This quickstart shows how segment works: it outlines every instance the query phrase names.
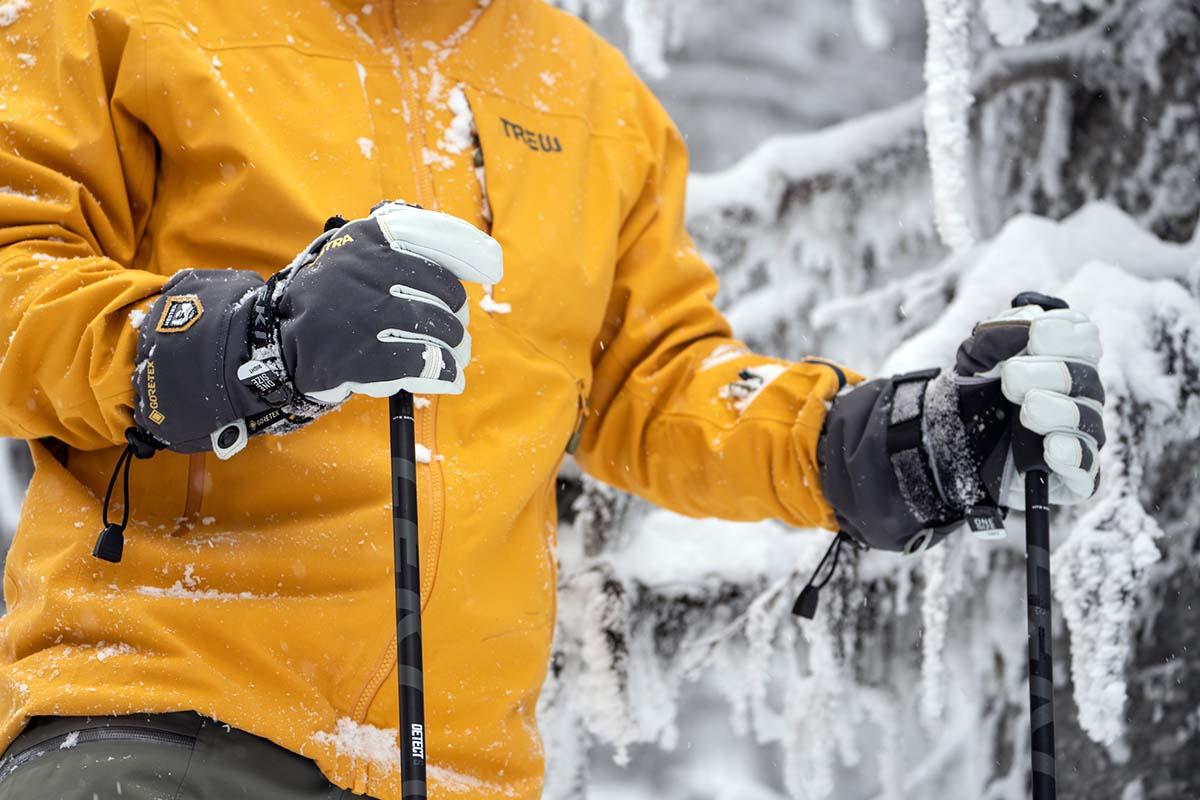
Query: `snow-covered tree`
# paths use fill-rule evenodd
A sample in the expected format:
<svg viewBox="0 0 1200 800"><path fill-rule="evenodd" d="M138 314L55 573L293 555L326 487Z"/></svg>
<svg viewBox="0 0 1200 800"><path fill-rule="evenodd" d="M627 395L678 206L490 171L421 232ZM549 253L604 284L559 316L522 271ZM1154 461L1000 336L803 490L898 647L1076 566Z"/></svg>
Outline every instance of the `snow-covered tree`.
<svg viewBox="0 0 1200 800"><path fill-rule="evenodd" d="M688 225L723 278L722 302L739 334L758 348L791 358L818 352L879 374L947 363L963 333L1026 287L1061 294L1101 322L1107 354L1102 370L1110 401L1101 493L1091 505L1055 517L1060 791L1065 798L1200 797L1192 756L1200 750L1200 682L1194 661L1200 641L1188 605L1197 592L1197 441L1200 430L1200 242L1193 238L1200 206L1200 126L1196 125L1200 6L1181 0L927 0L926 94L819 130L773 138L721 173L693 176ZM542 707L551 772L547 798L636 797L638 788L664 798L904 798L928 794L1013 800L1024 797L1028 755L1022 526L1014 514L1008 542L998 546L963 535L918 557L846 556L814 622L799 622L788 613L797 592L827 546L829 537L780 527L683 520L584 480L574 525L562 535L561 620L557 650ZM696 5L683 0L652 5L628 1L623 8L634 61L657 76L679 56L686 64ZM894 3L875 0L823 8L858 26L863 42L886 47ZM766 3L705 5L732 30ZM602 24L619 3L577 3ZM607 762L613 754L628 770L616 784Z"/></svg>
<svg viewBox="0 0 1200 800"><path fill-rule="evenodd" d="M724 280L721 300L739 335L761 350L792 358L819 352L875 374L945 363L965 331L1027 287L1061 294L1100 320L1108 354L1103 367L1110 403L1102 492L1092 505L1055 518L1060 790L1065 797L1134 799L1200 797L1193 755L1200 751L1200 641L1192 601L1200 587L1196 506L1200 496L1200 241L1194 238L1200 206L1200 71L1200 6L1190 0L924 0L889 0L557 0L622 43L680 121L705 169L724 168L692 179L689 228ZM637 799L642 789L664 800L760 800L942 796L1011 800L1024 797L1027 751L1023 550L1019 516L1002 545L962 536L917 557L845 554L814 621L801 623L790 615L791 602L830 541L821 533L682 519L568 474L563 533L559 636L541 711L549 764L548 800ZM15 449L0 479L0 527L10 533L28 465Z"/></svg>

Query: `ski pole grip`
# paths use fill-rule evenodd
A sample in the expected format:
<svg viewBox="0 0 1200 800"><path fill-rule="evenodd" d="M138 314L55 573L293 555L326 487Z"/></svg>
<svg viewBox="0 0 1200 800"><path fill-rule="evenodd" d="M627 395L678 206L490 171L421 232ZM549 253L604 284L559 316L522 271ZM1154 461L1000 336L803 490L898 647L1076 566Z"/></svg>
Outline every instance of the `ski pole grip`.
<svg viewBox="0 0 1200 800"><path fill-rule="evenodd" d="M1047 295L1036 292L1029 291L1018 294L1012 301L1012 307L1017 308L1025 306L1034 305L1038 306L1047 311L1069 308L1069 304L1060 298Z"/></svg>
<svg viewBox="0 0 1200 800"><path fill-rule="evenodd" d="M1018 471L1024 474L1033 471L1050 472L1044 460L1044 444L1042 435L1029 430L1020 421L1019 406L1014 411L1012 438L1012 449L1015 465ZM1018 294L1012 301L1012 308L1035 305L1045 310L1065 309L1069 308L1068 303L1060 298L1030 291Z"/></svg>

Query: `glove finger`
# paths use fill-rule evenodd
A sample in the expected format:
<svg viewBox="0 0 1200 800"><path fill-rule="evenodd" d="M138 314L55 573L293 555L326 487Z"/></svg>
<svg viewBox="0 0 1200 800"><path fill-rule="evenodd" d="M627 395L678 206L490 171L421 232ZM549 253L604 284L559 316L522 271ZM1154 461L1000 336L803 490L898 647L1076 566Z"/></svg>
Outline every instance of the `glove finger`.
<svg viewBox="0 0 1200 800"><path fill-rule="evenodd" d="M1076 505L1087 501L1095 491L1089 489L1086 494L1081 494L1066 483L1056 473L1051 473L1049 479L1048 498L1051 505L1058 506L1067 506Z"/></svg>
<svg viewBox="0 0 1200 800"><path fill-rule="evenodd" d="M998 319L981 323L974 328L970 337L961 344L956 357L955 372L961 376L994 377L996 368L1001 367L1010 359L1026 350L1028 339L1028 322Z"/></svg>
<svg viewBox="0 0 1200 800"><path fill-rule="evenodd" d="M437 306L455 317L462 326L466 327L469 323L469 303L464 302L459 308L452 308L441 298L423 291L410 285L404 284L394 284L389 288L389 292L393 297L413 300L419 302L427 302Z"/></svg>
<svg viewBox="0 0 1200 800"><path fill-rule="evenodd" d="M1101 407L1089 401L1075 400L1058 393L1039 389L1028 392L1020 410L1020 421L1029 430L1042 434L1058 432L1074 435L1080 434L1089 439L1097 451L1106 442Z"/></svg>
<svg viewBox="0 0 1200 800"><path fill-rule="evenodd" d="M465 367L471 356L471 340L466 327L460 317L449 310L436 299L414 293L402 286L392 286L390 293L399 301L392 307L388 307L381 315L386 321L387 327L378 332L377 336L382 341L413 339L425 340L448 347L454 354L456 362Z"/></svg>
<svg viewBox="0 0 1200 800"><path fill-rule="evenodd" d="M1105 394L1097 369L1089 363L1065 360L1061 358L1040 356L1020 356L1008 360L1001 366L1001 377L1004 394L1010 402L1021 404L1028 392L1038 389L1051 391L1103 405Z"/></svg>
<svg viewBox="0 0 1200 800"><path fill-rule="evenodd" d="M1095 446L1083 436L1060 433L1051 433L1044 438L1043 452L1046 464L1061 481L1065 488L1081 499L1086 499L1094 492L1099 465Z"/></svg>
<svg viewBox="0 0 1200 800"><path fill-rule="evenodd" d="M440 300L449 308L456 311L467 307L467 294L460 279L449 268L422 254L405 250L389 238L376 219L358 219L323 235L325 240L310 262L298 270L284 296L284 301L308 291L317 296L335 296L344 300L356 295L355 286L367 293L377 292L388 286L401 285Z"/></svg>
<svg viewBox="0 0 1200 800"><path fill-rule="evenodd" d="M365 370L353 380L345 381L334 387L312 390L302 389L306 395L320 402L334 404L342 402L353 393L378 398L391 396L402 390L417 394L460 394L465 387L464 375L449 349L430 342L407 339L396 339L385 341L381 339L378 346L387 357L379 358L379 352L373 353L361 363Z"/></svg>
<svg viewBox="0 0 1200 800"><path fill-rule="evenodd" d="M503 255L499 243L493 238L467 222L450 215L395 203L388 203L377 208L371 215L395 250L414 254L443 266L461 280L487 284L497 284L503 277Z"/></svg>
<svg viewBox="0 0 1200 800"><path fill-rule="evenodd" d="M469 306L466 290L462 283L450 270L435 262L415 254L403 252L392 252L387 267L391 272L386 278L393 282L389 290L394 296L411 295L422 295L428 298L435 299L466 324L467 320L466 314Z"/></svg>
<svg viewBox="0 0 1200 800"><path fill-rule="evenodd" d="M1028 353L1035 356L1052 356L1083 361L1094 365L1100 360L1103 351L1097 326L1082 312L1066 309L1047 312L1041 317L1033 321L1030 326Z"/></svg>

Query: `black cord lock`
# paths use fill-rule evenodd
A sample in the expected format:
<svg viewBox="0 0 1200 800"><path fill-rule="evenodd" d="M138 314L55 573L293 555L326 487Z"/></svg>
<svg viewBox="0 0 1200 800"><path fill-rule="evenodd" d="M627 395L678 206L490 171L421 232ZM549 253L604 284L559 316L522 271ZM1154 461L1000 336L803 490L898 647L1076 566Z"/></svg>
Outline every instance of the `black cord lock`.
<svg viewBox="0 0 1200 800"><path fill-rule="evenodd" d="M848 541L846 534L839 532L814 570L792 608L792 613L801 618L810 620L814 618L819 604L819 593L830 581L837 570L841 549L844 541ZM827 562L829 563L832 555L832 561L828 570L822 579L818 579Z"/></svg>
<svg viewBox="0 0 1200 800"><path fill-rule="evenodd" d="M93 551L93 557L113 563L119 563L122 559L124 544L124 535L130 517L129 484L130 467L134 458L145 460L150 458L163 447L147 433L135 427L129 427L125 433L127 444L116 463L105 493L102 510L102 521L104 526L97 539ZM122 479L123 503L122 518L119 523L109 521L109 513L112 497L119 475Z"/></svg>

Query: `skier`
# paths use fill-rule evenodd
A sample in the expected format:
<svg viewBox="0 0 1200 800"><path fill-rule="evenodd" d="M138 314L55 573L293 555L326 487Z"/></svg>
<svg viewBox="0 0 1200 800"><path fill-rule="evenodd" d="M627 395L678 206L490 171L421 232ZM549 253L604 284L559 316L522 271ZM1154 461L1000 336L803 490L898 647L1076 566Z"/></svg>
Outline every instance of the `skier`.
<svg viewBox="0 0 1200 800"><path fill-rule="evenodd" d="M420 539L431 795L476 799L540 797L543 764L534 711L549 655L555 605L555 473L568 448L591 475L681 513L840 530L863 546L910 551L947 535L968 514L986 520L1022 502L1007 439L1014 413L1043 439L1054 503L1078 503L1093 494L1103 430L1097 329L1081 312L1020 307L976 328L951 368L870 382L829 360L782 361L747 352L711 303L717 284L682 227L687 160L681 135L617 53L580 22L536 0L407 0L243 4L227 0L60 0L12 5L1 49L6 85L0 107L0 433L28 440L36 469L7 563L0 663L0 798L84 800L400 797L385 397L402 387L418 392ZM95 539L100 518L127 521L126 539Z"/></svg>

